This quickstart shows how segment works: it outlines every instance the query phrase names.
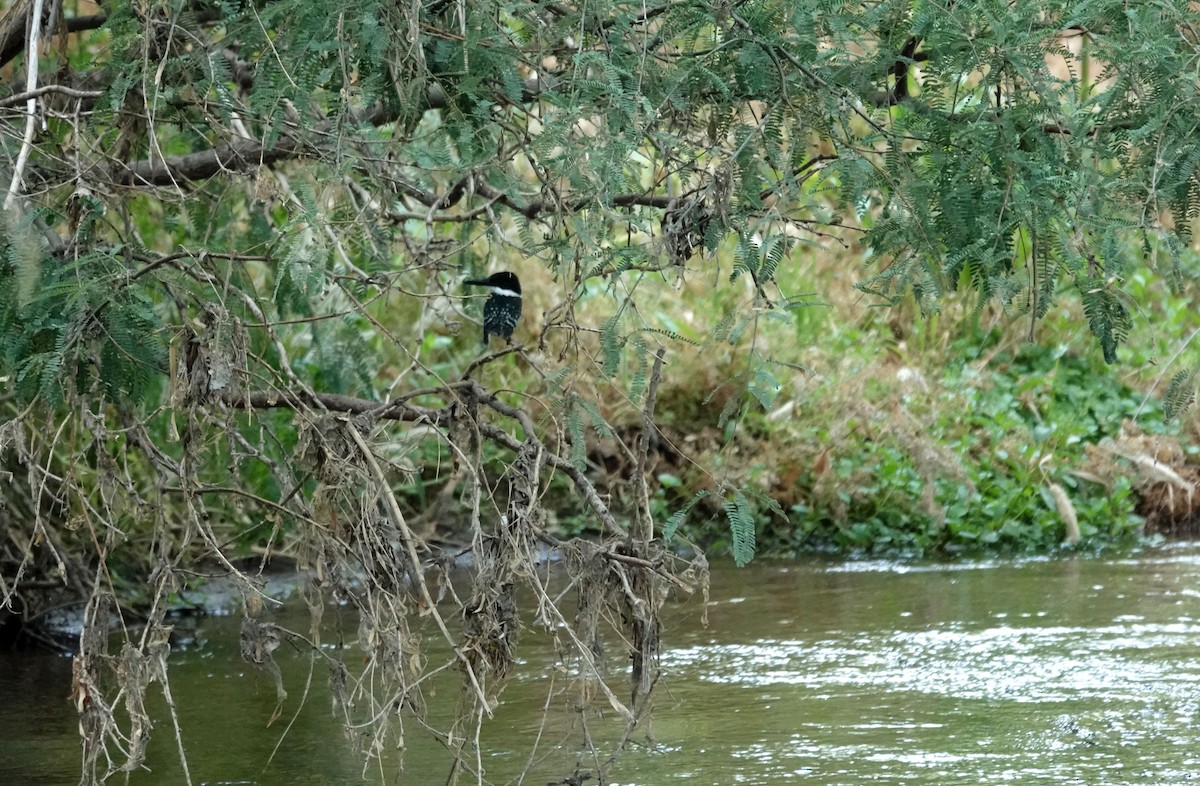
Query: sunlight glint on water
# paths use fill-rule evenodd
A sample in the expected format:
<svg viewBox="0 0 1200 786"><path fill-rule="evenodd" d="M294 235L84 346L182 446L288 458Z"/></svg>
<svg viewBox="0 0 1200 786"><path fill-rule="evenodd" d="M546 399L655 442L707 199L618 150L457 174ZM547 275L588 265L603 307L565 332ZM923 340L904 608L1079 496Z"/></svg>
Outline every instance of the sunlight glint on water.
<svg viewBox="0 0 1200 786"><path fill-rule="evenodd" d="M911 566L866 563L785 570L737 609L715 604L709 640L671 649L664 659L669 670L678 672L671 683L696 724L694 701L718 711L705 747L715 768L757 782L944 784L951 783L1172 784L1200 781L1200 624L1195 623L1200 567L1195 550L1181 548L1144 559ZM722 633L724 622L737 618L752 636L734 642ZM765 606L785 612L775 620L768 613L745 615L746 606ZM694 782L722 782L701 767ZM778 598L797 598L803 608L784 609ZM689 679L712 688L679 688Z"/></svg>

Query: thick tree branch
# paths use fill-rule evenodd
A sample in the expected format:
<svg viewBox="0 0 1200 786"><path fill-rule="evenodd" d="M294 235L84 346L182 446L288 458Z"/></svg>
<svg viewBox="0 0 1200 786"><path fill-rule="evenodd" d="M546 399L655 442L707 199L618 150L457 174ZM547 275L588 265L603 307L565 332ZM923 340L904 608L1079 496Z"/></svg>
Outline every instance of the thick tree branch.
<svg viewBox="0 0 1200 786"><path fill-rule="evenodd" d="M271 145L265 145L253 140L237 140L223 147L168 158L160 161L144 160L128 165L118 164L112 178L117 184L132 186L170 186L190 181L207 179L223 172L241 171L287 159L311 156L316 152L312 147L303 145L291 136L281 136Z"/></svg>
<svg viewBox="0 0 1200 786"><path fill-rule="evenodd" d="M237 172L286 160L319 157L323 152L317 145L302 141L291 134L281 136L270 146L254 140L241 139L217 148L158 160L148 159L129 164L117 164L112 178L115 183L128 186L168 186L210 178L225 172ZM529 218L534 218L545 212L562 209L574 212L605 204L617 207L640 206L667 209L680 198L650 193L624 194L601 200L577 198L562 203L551 200L537 200L523 204L501 191L480 180L475 180L474 191L494 204L501 204ZM406 183L398 183L397 188L406 195L429 207L436 209L450 206L457 202L464 190L465 181L459 181L444 195L433 194ZM365 120L372 124L381 124L390 120L381 109L375 108ZM330 123L323 123L314 130L317 136L331 131ZM425 219L415 214L396 214L399 219ZM471 211L471 218L479 215L481 211ZM450 220L434 216L431 220Z"/></svg>
<svg viewBox="0 0 1200 786"><path fill-rule="evenodd" d="M330 119L317 123L302 140L298 129L292 126L271 144L249 139L237 139L228 144L207 150L161 159L146 159L130 164L114 162L113 180L116 184L131 186L170 186L189 181L203 180L225 172L245 171L258 166L270 165L283 160L319 157L324 152L315 140L324 138L334 130L334 123ZM395 119L383 105L377 104L362 112L352 113L352 120L366 125L379 126Z"/></svg>

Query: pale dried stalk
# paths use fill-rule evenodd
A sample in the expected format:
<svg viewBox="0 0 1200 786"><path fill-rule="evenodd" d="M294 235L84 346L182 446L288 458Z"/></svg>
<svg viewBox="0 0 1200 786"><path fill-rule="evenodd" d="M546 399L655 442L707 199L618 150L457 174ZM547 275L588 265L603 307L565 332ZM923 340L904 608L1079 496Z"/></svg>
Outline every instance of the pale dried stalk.
<svg viewBox="0 0 1200 786"><path fill-rule="evenodd" d="M25 103L27 114L25 132L4 205L5 212L11 208L23 182L23 171L26 166L33 147L33 138L36 130L37 114L37 99L36 94ZM37 88L39 57L38 59L38 40L41 34L41 21L43 10L43 0L33 0L26 46L26 92L34 92Z"/></svg>
<svg viewBox="0 0 1200 786"><path fill-rule="evenodd" d="M394 517L401 534L421 598L433 619L458 660L462 663L469 680L479 700L482 711L487 713L488 717L492 716L490 705L468 659L458 646L437 609L435 602L425 581L419 556L416 551L414 537L381 468L375 458L370 448L353 423L347 421L346 426L349 433L361 451L384 495L391 513Z"/></svg>
<svg viewBox="0 0 1200 786"><path fill-rule="evenodd" d="M1074 506L1065 490L1058 483L1048 483L1051 494L1054 499L1058 512L1064 523L1065 533L1065 541L1071 545L1077 544L1081 539L1081 532L1079 527L1077 514Z"/></svg>

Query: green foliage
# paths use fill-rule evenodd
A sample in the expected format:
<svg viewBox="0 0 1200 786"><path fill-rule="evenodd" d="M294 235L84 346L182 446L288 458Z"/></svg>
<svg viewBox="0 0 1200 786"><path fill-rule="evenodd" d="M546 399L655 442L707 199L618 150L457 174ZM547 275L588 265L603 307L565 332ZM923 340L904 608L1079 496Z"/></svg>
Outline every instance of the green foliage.
<svg viewBox="0 0 1200 786"><path fill-rule="evenodd" d="M704 489L694 494L683 505L666 516L662 529L663 540L670 541L681 528L689 529L692 535L699 535L706 546L727 549L739 566L745 565L756 556L758 532L764 531L774 518L782 527L788 525L788 516L778 502L751 485L739 487L723 487L716 490ZM725 530L711 534L707 526L687 527L688 518L700 504L714 495L720 498L720 504L725 520ZM679 479L669 475L660 475L659 479L662 489L676 489L682 484Z"/></svg>
<svg viewBox="0 0 1200 786"><path fill-rule="evenodd" d="M1084 311L1093 334L1099 338L1106 362L1112 363L1116 361L1116 349L1128 334L1130 323L1128 313L1117 294L1100 282L1081 282L1081 295Z"/></svg>
<svg viewBox="0 0 1200 786"><path fill-rule="evenodd" d="M148 293L138 286L113 286L122 277L123 260L101 253L83 256L67 267L58 266L23 245L30 240L11 235L0 239L4 252L0 267L0 376L11 375L16 393L26 402L39 398L52 406L63 405L70 393L94 394L113 401L142 402L156 387L167 365L162 322Z"/></svg>
<svg viewBox="0 0 1200 786"><path fill-rule="evenodd" d="M855 465L865 460L873 484L842 493L854 525L814 539L827 538L845 548L923 553L936 549L958 550L997 547L1021 551L1053 549L1063 541L1063 523L1046 484L1053 479L1062 485L1073 500L1084 537L1098 537L1102 543L1122 532L1128 536L1137 524L1129 479L1118 478L1110 488L1080 479L1072 471L1090 463L1084 449L1113 434L1115 427L1141 409L1141 397L1117 384L1097 384L1096 376L1105 373L1072 355L1031 347L1011 358L997 358L994 371L985 377L952 375L945 378L946 400L937 406L927 439L951 447L963 475L939 474L936 479L921 470L919 454L904 440L870 447L868 456L852 461L845 469L849 477L859 475ZM920 503L928 482L936 483L935 503L942 509L936 520Z"/></svg>
<svg viewBox="0 0 1200 786"><path fill-rule="evenodd" d="M1169 420L1176 419L1188 409L1195 399L1195 386L1196 368L1185 368L1178 371L1171 379L1162 397L1163 416Z"/></svg>
<svg viewBox="0 0 1200 786"><path fill-rule="evenodd" d="M689 514L702 500L709 496L710 490L702 489L692 496L685 505L667 516L662 527L662 539L669 541L686 521ZM670 485L678 485L678 479Z"/></svg>
<svg viewBox="0 0 1200 786"><path fill-rule="evenodd" d="M752 508L746 496L740 491L735 491L724 500L724 509L728 518L733 543L732 550L734 558L738 565L744 565L753 557L756 548L755 537L755 520Z"/></svg>
<svg viewBox="0 0 1200 786"><path fill-rule="evenodd" d="M692 499L671 514L665 532L678 530L709 549L743 559L751 531L757 548L771 554L830 552L908 557L969 552L1043 552L1064 548L1064 521L1049 484L1060 485L1074 509L1086 549L1131 540L1142 522L1134 512L1138 500L1128 476L1096 477L1095 447L1114 437L1123 422L1136 416L1147 430L1164 429L1162 421L1141 395L1113 380L1107 367L1065 350L1028 346L1013 354L992 355L986 373L950 369L924 393L905 391L901 400L894 383L879 379L858 393L846 380L828 380L816 385L802 419L785 425L763 424L763 435L743 435L736 442L758 441L756 447L740 447L758 460L750 467L731 463L749 483L723 493L723 523L693 515L701 499ZM767 516L767 503L790 498L786 515ZM957 356L977 353L965 341L954 350ZM748 510L736 494L754 501ZM791 485L779 487L780 477L792 478Z"/></svg>

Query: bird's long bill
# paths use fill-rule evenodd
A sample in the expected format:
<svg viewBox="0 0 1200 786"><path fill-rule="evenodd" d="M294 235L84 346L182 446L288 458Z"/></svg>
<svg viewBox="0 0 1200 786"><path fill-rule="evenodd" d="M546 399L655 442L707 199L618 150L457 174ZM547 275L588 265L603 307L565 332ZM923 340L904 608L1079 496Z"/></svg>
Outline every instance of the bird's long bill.
<svg viewBox="0 0 1200 786"><path fill-rule="evenodd" d="M465 285L491 286L489 282L485 280L473 279L468 280L464 280L462 283Z"/></svg>

